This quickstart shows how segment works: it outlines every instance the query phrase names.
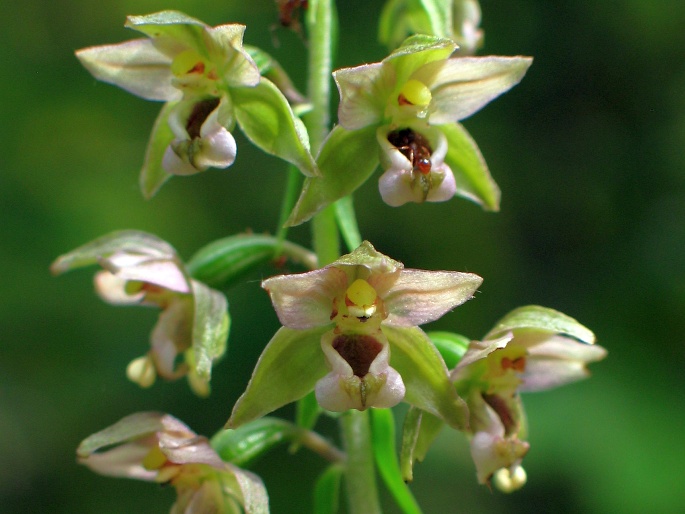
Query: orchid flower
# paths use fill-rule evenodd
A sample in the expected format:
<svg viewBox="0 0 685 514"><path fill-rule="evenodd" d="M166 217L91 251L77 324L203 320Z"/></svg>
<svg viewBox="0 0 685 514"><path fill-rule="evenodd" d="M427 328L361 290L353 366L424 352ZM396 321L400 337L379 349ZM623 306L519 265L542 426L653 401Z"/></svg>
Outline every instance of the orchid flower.
<svg viewBox="0 0 685 514"><path fill-rule="evenodd" d="M602 347L594 344L596 338L592 332L571 318L551 309L530 306L511 311L480 341L473 341L462 359L452 372L452 378L467 402L471 415L471 450L480 483L487 483L492 475L502 469L506 475L515 476L529 445L520 439L525 437L526 428L520 392L545 390L588 377L587 364L604 358L608 352Z"/></svg>
<svg viewBox="0 0 685 514"><path fill-rule="evenodd" d="M142 412L128 416L111 426L85 439L77 449L78 461L97 473L107 476L129 478L171 485L176 489L177 499L171 509L170 513L201 514L211 513L222 514L268 514L268 495L259 477L222 460L212 448L206 438L197 435L184 424L170 415L153 412Z"/></svg>
<svg viewBox="0 0 685 514"><path fill-rule="evenodd" d="M329 411L362 410L372 407L392 407L403 399L435 414L454 426L464 426L467 418L463 403L447 378L445 365L436 349L418 326L437 319L472 296L482 280L478 275L468 273L407 269L400 263L376 251L370 243L364 242L356 250L321 269L301 274L276 276L263 281L262 285L269 293L280 322L284 325L265 348L246 391L235 406L229 425L234 427L261 416L314 390L319 404Z"/></svg>
<svg viewBox="0 0 685 514"><path fill-rule="evenodd" d="M99 80L110 83L147 100L166 102L153 129L140 179L142 192L147 197L152 196L170 176L195 174L211 167L224 169L234 163L237 151L235 140L231 132L236 124L255 145L294 164L307 176L316 176L318 171L308 149L308 139L303 124L293 113L286 98L274 83L260 75L260 69L243 45L244 25L229 24L212 27L177 11L163 11L145 16L128 16L126 26L145 34L149 38L133 40L118 44L89 47L75 52L81 63Z"/></svg>
<svg viewBox="0 0 685 514"><path fill-rule="evenodd" d="M519 82L532 62L530 57L450 57L457 47L452 40L428 36L412 36L383 61L335 71L334 76L341 98L338 114L339 122L324 143L317 160L323 176L306 180L302 193L289 221L293 225L303 222L330 203L352 192L370 176L379 162L385 170L379 181L383 201L396 207L406 202L443 201L457 194L482 204L485 208L496 210L499 204L499 192L475 143L458 121L468 117Z"/></svg>
<svg viewBox="0 0 685 514"><path fill-rule="evenodd" d="M174 380L187 375L192 391L201 396L208 396L212 362L224 355L230 322L226 298L223 294L189 277L174 249L167 243L152 235L136 231L120 231L104 236L58 258L51 266L52 273L58 274L77 268L98 263L105 269L95 275L95 289L103 300L116 305L142 304L159 307L162 311L151 335L151 349L143 356L133 360L126 369L128 378L142 387L150 387L158 375L167 380ZM185 362L177 364L180 355Z"/></svg>
<svg viewBox="0 0 685 514"><path fill-rule="evenodd" d="M526 480L526 475L521 463L529 448L526 419L520 393L545 390L588 377L587 364L603 359L608 351L595 343L595 336L591 331L572 318L554 310L537 306L526 306L510 312L480 341L465 342L453 334L437 332L429 334L450 365L459 360L450 373L458 394L468 403L470 425L466 432L470 439L471 454L475 464L479 483L488 484L492 481L503 491L509 492L523 486ZM411 415L414 421L405 425L407 440L423 438L422 447L412 458L421 458L442 425L425 413L421 415L415 413ZM409 477L412 463L406 463ZM459 346L465 351L454 352ZM410 454L415 449L410 449L405 453Z"/></svg>

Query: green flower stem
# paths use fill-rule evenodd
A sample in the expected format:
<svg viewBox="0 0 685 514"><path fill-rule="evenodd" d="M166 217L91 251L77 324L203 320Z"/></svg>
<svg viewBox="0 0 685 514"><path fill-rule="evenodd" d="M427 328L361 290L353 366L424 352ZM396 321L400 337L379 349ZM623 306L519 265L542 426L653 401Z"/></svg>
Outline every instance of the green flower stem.
<svg viewBox="0 0 685 514"><path fill-rule="evenodd" d="M304 119L310 139L312 153L316 155L330 129L330 119L329 115L332 66L332 50L334 43L334 9L333 0L310 0L307 15L307 25L309 37L309 71L308 94L314 108ZM368 413L351 410L340 418L340 427L347 455L345 470L345 479L349 514L381 514L376 483ZM339 255L339 236L336 222L335 207L331 205L315 216L312 222L313 246L319 259L320 266L333 262Z"/></svg>
<svg viewBox="0 0 685 514"><path fill-rule="evenodd" d="M288 231L288 227L285 226L285 223L296 202L301 184L301 173L294 165L288 165L288 175L279 218L278 230L277 231L276 236L280 244L284 241ZM277 255L281 253L279 248L277 251Z"/></svg>
<svg viewBox="0 0 685 514"><path fill-rule="evenodd" d="M350 410L343 415L340 420L345 451L348 457L345 473L345 482L349 514L380 514L381 511L375 477L375 471L373 457L373 450L371 442L370 420L368 411L362 411Z"/></svg>

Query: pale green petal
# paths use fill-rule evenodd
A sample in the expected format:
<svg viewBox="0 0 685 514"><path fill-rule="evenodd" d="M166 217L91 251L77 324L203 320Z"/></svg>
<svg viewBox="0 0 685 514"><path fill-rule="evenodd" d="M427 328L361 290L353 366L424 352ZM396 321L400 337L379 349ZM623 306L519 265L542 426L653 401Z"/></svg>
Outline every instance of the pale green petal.
<svg viewBox="0 0 685 514"><path fill-rule="evenodd" d="M133 94L148 100L167 101L180 98L181 92L173 87L171 82L172 76L170 69L171 59L157 50L150 39L138 39L118 44L97 46L86 48L76 51L76 56L87 70L98 80L115 85Z"/></svg>
<svg viewBox="0 0 685 514"><path fill-rule="evenodd" d="M332 72L338 88L341 100L338 111L339 123L348 130L353 130L380 123L383 118L387 101L395 85L395 74L393 68L389 66L385 66L381 63L374 63L351 68L345 68Z"/></svg>
<svg viewBox="0 0 685 514"><path fill-rule="evenodd" d="M433 97L430 107L431 111L429 121L433 124L442 124L461 120L475 113L492 100L504 93L520 82L532 62L531 57L509 57L489 56L487 57L463 57L431 62L417 70L411 78L420 81L430 89Z"/></svg>

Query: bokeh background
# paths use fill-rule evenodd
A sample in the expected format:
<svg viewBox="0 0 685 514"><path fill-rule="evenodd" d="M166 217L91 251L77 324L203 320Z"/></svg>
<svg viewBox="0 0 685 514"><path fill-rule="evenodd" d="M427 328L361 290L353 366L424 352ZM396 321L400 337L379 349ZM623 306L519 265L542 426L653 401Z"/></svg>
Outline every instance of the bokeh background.
<svg viewBox="0 0 685 514"><path fill-rule="evenodd" d="M524 490L507 496L478 485L463 436L445 431L416 473L412 488L427 513L581 512L586 513L685 512L685 400L685 322L685 36L685 4L680 0L577 0L573 2L482 0L485 54L532 54L536 61L521 84L464 123L476 138L504 195L500 214L485 213L465 200L394 209L382 204L372 179L355 194L362 234L380 250L412 267L472 271L486 278L478 296L431 326L479 338L505 313L521 304L540 304L561 310L592 328L610 353L607 360L592 366L593 379L526 398L532 448L524 463L530 479ZM23 0L2 6L0 35L3 70L0 86L0 266L0 513L168 513L174 491L143 483L99 477L76 464L74 450L82 438L137 410L161 410L181 418L198 432L211 435L225 422L261 350L279 324L258 281L275 270L266 268L228 292L233 320L229 356L215 368L211 398L196 400L185 383L159 383L144 392L125 379L127 362L144 352L157 313L151 309L109 307L93 295L91 269L51 278L47 267L56 256L115 229L132 228L153 232L173 244L185 259L213 239L244 231L274 232L286 174L280 161L260 154L238 135L239 157L233 168L170 181L152 201L143 200L136 185L147 137L159 107L92 79L72 55L77 48L136 37L123 28L124 17L175 7L214 25L230 21L247 23L246 41L271 51L304 88L305 50L297 34L272 29L277 20L273 0L116 0ZM274 514L310 512L310 486L323 464L305 450L292 457L282 448L253 467L266 481ZM339 2L341 37L339 67L380 60L385 51L375 40L380 1L347 0ZM292 231L292 239L307 243L307 226ZM320 429L333 437L335 424L323 422Z"/></svg>

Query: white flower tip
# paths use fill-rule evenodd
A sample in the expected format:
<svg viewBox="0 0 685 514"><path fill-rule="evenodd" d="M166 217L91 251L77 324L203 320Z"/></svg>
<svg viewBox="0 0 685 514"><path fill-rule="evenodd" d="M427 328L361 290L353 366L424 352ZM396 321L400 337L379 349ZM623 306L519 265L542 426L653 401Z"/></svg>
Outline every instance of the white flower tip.
<svg viewBox="0 0 685 514"><path fill-rule="evenodd" d="M517 465L512 468L502 468L495 472L493 476L493 482L496 488L505 493L511 493L523 487L527 480L527 475L523 467L519 465Z"/></svg>
<svg viewBox="0 0 685 514"><path fill-rule="evenodd" d="M126 370L126 374L128 379L143 388L149 388L154 384L156 377L156 372L154 363L148 355L146 355L135 359L129 363Z"/></svg>

